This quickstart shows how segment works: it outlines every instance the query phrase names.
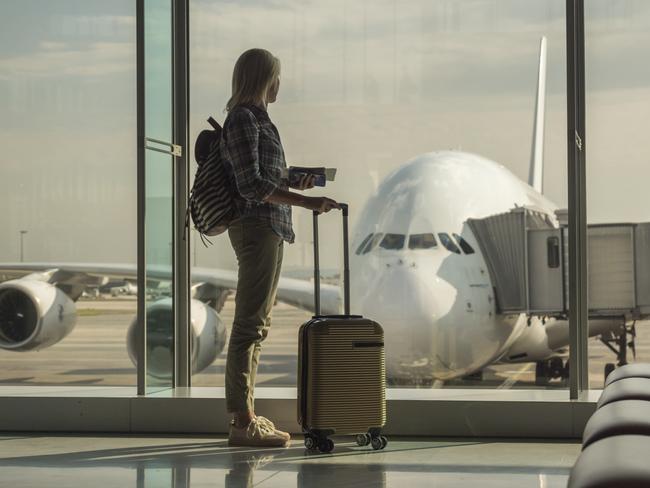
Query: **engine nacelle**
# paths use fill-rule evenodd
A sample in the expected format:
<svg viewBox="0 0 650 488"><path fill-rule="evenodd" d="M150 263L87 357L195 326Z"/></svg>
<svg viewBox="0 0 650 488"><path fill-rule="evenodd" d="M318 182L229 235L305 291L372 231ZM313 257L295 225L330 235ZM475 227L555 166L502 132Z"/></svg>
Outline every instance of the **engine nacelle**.
<svg viewBox="0 0 650 488"><path fill-rule="evenodd" d="M62 291L56 287L46 282L27 279L19 279L4 282L0 284L0 348L7 350L22 351L39 350L50 346L60 341L70 333L76 324L76 308L74 302Z"/></svg>
<svg viewBox="0 0 650 488"><path fill-rule="evenodd" d="M216 310L198 300L191 299L191 339L190 346L192 362L192 374L198 373L211 365L224 348L226 343L226 329ZM147 357L149 374L162 379L170 378L173 361L171 350L173 337L170 333L173 321L172 298L166 298L155 302L147 307L148 341ZM136 351L137 345L136 334L138 330L137 323L137 317L130 324L127 334L127 346L129 357L133 363L137 364L137 356Z"/></svg>

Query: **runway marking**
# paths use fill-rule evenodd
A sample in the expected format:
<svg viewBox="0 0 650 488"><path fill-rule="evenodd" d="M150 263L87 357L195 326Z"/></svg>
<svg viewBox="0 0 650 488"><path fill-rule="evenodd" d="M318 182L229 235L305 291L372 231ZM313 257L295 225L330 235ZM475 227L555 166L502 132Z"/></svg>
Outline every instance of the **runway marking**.
<svg viewBox="0 0 650 488"><path fill-rule="evenodd" d="M533 363L527 363L517 372L513 375L509 376L501 385L497 386L497 389L510 389L517 381L521 376L529 372L530 368L532 367Z"/></svg>

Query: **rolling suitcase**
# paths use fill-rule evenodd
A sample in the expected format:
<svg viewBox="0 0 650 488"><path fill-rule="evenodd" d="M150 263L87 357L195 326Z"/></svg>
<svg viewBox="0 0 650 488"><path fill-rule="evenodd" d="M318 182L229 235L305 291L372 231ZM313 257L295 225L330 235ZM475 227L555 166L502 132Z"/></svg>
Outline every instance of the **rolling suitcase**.
<svg viewBox="0 0 650 488"><path fill-rule="evenodd" d="M370 444L376 450L385 448L388 440L380 433L386 421L384 337L382 328L378 323L358 315L350 315L350 289L348 235L348 206L341 203L343 219L344 261L344 315L320 315L320 285L318 229L318 212L313 212L314 238L314 256L315 316L299 328L298 385L298 419L305 436L305 446L309 449L317 449L323 452L330 452L335 446L329 435L356 435L357 445L364 446Z"/></svg>

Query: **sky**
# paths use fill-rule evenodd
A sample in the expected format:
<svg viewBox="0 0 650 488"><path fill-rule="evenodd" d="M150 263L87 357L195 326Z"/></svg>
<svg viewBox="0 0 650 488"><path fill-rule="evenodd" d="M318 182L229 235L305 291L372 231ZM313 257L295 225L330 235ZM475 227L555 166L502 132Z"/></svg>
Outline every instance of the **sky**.
<svg viewBox="0 0 650 488"><path fill-rule="evenodd" d="M265 47L280 58L282 65L280 94L268 111L280 132L289 163L339 167L338 181L321 193L350 203L352 220L385 175L416 155L435 150L457 149L476 153L505 165L520 178L527 179L530 152L540 36L548 37L548 73L545 149L545 193L560 206L566 205L566 76L564 0L535 1L513 0L312 1L308 0L232 1L192 0L190 4L191 104L191 137L205 127L207 115L223 121L233 65L240 53L251 47ZM20 231L25 229L24 252L26 261L136 262L136 189L135 2L128 0L0 0L0 210L0 261L17 261L20 254ZM650 120L650 65L644 62L650 50L650 2L639 0L590 0L587 4L587 112L588 217L591 222L650 221L646 184L650 175L650 140L645 132ZM294 215L298 242L287 250L285 266L310 266L311 213L298 208ZM200 266L234 267L232 251L225 235L207 250L198 245L194 261ZM323 249L324 266L335 266L338 260L337 246ZM338 237L338 219L324 221L324 230Z"/></svg>

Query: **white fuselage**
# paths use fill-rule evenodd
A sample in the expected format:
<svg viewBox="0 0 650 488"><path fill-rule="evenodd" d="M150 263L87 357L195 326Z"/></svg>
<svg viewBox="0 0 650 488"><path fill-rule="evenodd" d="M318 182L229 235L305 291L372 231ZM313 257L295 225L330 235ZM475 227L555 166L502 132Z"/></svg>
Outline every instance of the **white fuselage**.
<svg viewBox="0 0 650 488"><path fill-rule="evenodd" d="M419 375L445 380L469 374L501 358L526 329L526 318L520 315L498 316L493 288L485 261L466 220L470 218L479 218L508 211L516 206L534 206L554 217L556 206L501 165L477 155L460 152L445 151L428 153L417 157L402 166L383 181L374 196L369 199L358 219L359 224L351 241L352 311L376 320L384 327L388 375L394 377ZM380 236L375 247L365 253L359 247L369 234L396 234L398 244L383 249ZM453 234L461 236L472 249L468 253L451 251L443 245L444 233L451 237L458 248L459 241ZM434 234L436 247L422 246L423 234ZM549 352L545 344L540 344L541 351ZM403 246L398 242L404 236Z"/></svg>

